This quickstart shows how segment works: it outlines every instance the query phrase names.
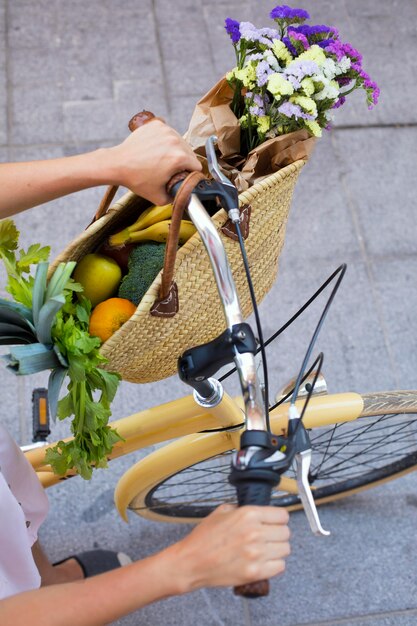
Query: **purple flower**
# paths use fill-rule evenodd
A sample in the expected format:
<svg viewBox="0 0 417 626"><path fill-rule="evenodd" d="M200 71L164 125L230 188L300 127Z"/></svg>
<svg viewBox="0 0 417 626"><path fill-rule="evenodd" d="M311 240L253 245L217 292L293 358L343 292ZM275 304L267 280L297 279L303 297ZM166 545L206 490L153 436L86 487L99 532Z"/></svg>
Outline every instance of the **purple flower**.
<svg viewBox="0 0 417 626"><path fill-rule="evenodd" d="M291 76L295 77L298 81L300 81L307 76L310 76L319 72L319 68L317 64L313 61L307 60L295 60L289 64L287 68L285 68L284 73L285 76L289 81Z"/></svg>
<svg viewBox="0 0 417 626"><path fill-rule="evenodd" d="M335 40L331 38L327 39L325 39L318 42L318 44L321 48L325 49L326 48L331 44L334 43Z"/></svg>
<svg viewBox="0 0 417 626"><path fill-rule="evenodd" d="M240 40L241 36L239 28L240 25L239 22L230 18L226 18L225 23L225 28L230 37L231 37L233 44L235 44Z"/></svg>
<svg viewBox="0 0 417 626"><path fill-rule="evenodd" d="M324 25L319 25L311 26L304 24L297 26L290 26L288 29L288 34L291 35L290 31L300 33L306 36L311 44L311 41L316 42L326 38L332 37L337 38L338 36L338 31L336 28Z"/></svg>
<svg viewBox="0 0 417 626"><path fill-rule="evenodd" d="M362 57L361 53L350 44L349 43L345 43L344 45L343 43L344 54L353 60L357 61L359 63L363 62L362 61Z"/></svg>
<svg viewBox="0 0 417 626"><path fill-rule="evenodd" d="M361 78L363 78L363 86L367 92L368 108L371 109L378 103L380 93L380 89L375 81L372 81L369 76L366 72L362 71L361 74Z"/></svg>
<svg viewBox="0 0 417 626"><path fill-rule="evenodd" d="M271 12L270 15L271 19L278 20L284 20L288 23L298 23L305 20L310 18L310 15L304 9L293 8L286 5L276 6Z"/></svg>
<svg viewBox="0 0 417 626"><path fill-rule="evenodd" d="M293 56L297 56L298 54L296 49L292 43L289 37L283 37L282 40L285 45L289 51L292 55Z"/></svg>
<svg viewBox="0 0 417 626"><path fill-rule="evenodd" d="M306 36L301 33L299 33L292 31L290 34L290 39L297 41L300 41L304 48L304 50L307 50L310 46L310 45Z"/></svg>
<svg viewBox="0 0 417 626"><path fill-rule="evenodd" d="M239 30L241 37L247 41L253 42L257 42L271 46L271 39L279 37L277 31L268 28L258 29L250 22L241 22L239 26Z"/></svg>
<svg viewBox="0 0 417 626"><path fill-rule="evenodd" d="M295 119L302 118L302 119L313 120L314 116L306 113L302 110L300 106L289 102L284 102L278 109L278 111L287 117L295 117Z"/></svg>
<svg viewBox="0 0 417 626"><path fill-rule="evenodd" d="M335 79L339 85L340 86L342 87L348 85L351 81L352 79L348 77L339 76L335 78Z"/></svg>
<svg viewBox="0 0 417 626"><path fill-rule="evenodd" d="M262 36L268 37L272 39L276 39L279 38L279 35L277 30L276 29L266 28L267 27L260 29L260 32Z"/></svg>
<svg viewBox="0 0 417 626"><path fill-rule="evenodd" d="M246 57L247 61L261 61L264 59L264 55L261 53L249 52Z"/></svg>
<svg viewBox="0 0 417 626"><path fill-rule="evenodd" d="M332 107L333 108L335 109L340 107L341 106L345 103L346 99L344 96L339 96L341 97L337 100L336 101Z"/></svg>
<svg viewBox="0 0 417 626"><path fill-rule="evenodd" d="M362 60L362 56L359 51L354 48L348 43L343 43L338 40L336 40L328 45L326 51L336 56L337 60L340 61L343 56L348 56L352 60L357 63L358 66L360 66Z"/></svg>
<svg viewBox="0 0 417 626"><path fill-rule="evenodd" d="M273 69L270 66L266 61L260 61L256 68L257 85L260 87L264 86L267 83L269 75L273 73Z"/></svg>
<svg viewBox="0 0 417 626"><path fill-rule="evenodd" d="M264 116L265 114L265 107L263 99L260 95L250 92L246 92L245 99L249 101L250 106L249 107L249 111L251 115Z"/></svg>

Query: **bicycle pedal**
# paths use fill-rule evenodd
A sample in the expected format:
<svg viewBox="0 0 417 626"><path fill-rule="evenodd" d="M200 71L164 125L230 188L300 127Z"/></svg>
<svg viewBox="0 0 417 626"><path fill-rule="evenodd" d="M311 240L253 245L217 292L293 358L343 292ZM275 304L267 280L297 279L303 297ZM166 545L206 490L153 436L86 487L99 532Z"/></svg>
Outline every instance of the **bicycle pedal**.
<svg viewBox="0 0 417 626"><path fill-rule="evenodd" d="M45 442L50 432L50 419L48 405L48 391L44 388L35 388L32 393L32 415L33 435L32 442Z"/></svg>

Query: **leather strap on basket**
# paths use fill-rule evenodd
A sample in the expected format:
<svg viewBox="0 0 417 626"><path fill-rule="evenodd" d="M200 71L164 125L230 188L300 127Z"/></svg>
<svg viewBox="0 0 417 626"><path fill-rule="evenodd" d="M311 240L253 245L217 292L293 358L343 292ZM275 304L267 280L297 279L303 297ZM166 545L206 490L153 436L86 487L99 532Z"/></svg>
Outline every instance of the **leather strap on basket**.
<svg viewBox="0 0 417 626"><path fill-rule="evenodd" d="M243 239L246 240L249 235L249 227L251 212L251 205L244 205L239 208L241 221L240 222L240 227ZM221 228L222 233L226 236L235 241L239 240L236 230L236 227L229 218Z"/></svg>
<svg viewBox="0 0 417 626"><path fill-rule="evenodd" d="M158 299L151 308L150 314L157 317L171 317L175 315L178 310L178 293L177 288L173 280L174 268L178 245L181 222L184 212L188 205L191 194L198 183L206 178L201 172L190 172L184 179L174 201L171 221L167 241L163 268L162 273L162 280ZM185 173L174 176L169 183L171 186L183 178Z"/></svg>

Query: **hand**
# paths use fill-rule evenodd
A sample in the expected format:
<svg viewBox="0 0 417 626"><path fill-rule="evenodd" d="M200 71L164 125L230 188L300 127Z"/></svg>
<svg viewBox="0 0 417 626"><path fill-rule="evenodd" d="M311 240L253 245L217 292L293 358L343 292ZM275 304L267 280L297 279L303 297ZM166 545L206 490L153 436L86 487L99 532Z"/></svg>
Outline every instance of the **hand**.
<svg viewBox="0 0 417 626"><path fill-rule="evenodd" d="M183 577L183 591L191 591L201 587L234 586L269 578L284 572L285 566L285 558L290 554L288 522L289 518L287 510L273 507L247 506L236 508L226 505L222 505L196 527L187 537L167 550L174 551L175 576Z"/></svg>
<svg viewBox="0 0 417 626"><path fill-rule="evenodd" d="M193 171L199 171L203 168L190 147L176 131L161 121L157 119L143 125L132 133L119 145L109 149L109 154L113 170L113 184L122 185L139 195L158 205L168 204L171 200L166 191L166 185L174 174L184 170Z"/></svg>

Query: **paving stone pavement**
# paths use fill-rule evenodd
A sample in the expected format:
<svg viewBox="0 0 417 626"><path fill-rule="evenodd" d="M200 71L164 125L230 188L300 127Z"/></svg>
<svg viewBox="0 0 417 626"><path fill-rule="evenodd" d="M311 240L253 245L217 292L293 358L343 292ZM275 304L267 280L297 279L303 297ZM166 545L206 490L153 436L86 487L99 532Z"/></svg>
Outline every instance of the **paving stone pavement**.
<svg viewBox="0 0 417 626"><path fill-rule="evenodd" d="M320 140L296 188L278 280L260 308L266 335L278 327L302 304L341 262L348 262L348 272L318 343L325 354L325 371L331 391L415 388L417 375L416 324L417 293L415 286L416 269L415 184L417 131L416 84L412 78L416 52L417 4L412 0L306 0L299 4L309 11L315 23L336 24L344 38L363 51L365 66L381 87L381 103L371 112L359 96L338 111L334 129ZM179 131L184 132L196 101L234 63L233 52L223 28L224 17L264 24L274 3L264 0L111 0L0 0L0 161L59 157L110 145L125 138L127 120L142 107L165 117ZM416 565L417 477L412 474L386 485L321 508L322 524L333 532L327 540L312 537L302 512L291 515L292 551L286 574L272 583L270 598L255 601L239 600L228 590L205 590L161 602L118 621L122 626L164 624L168 626L258 624L265 626L411 626L417 623ZM111 502L116 481L132 462L131 457L114 462L112 471L99 471L89 484L77 478L50 490L51 513L40 535L52 560L95 546L124 550L139 559L181 538L190 529L177 525L164 525L133 518L128 525L120 521ZM24 245L37 240L51 244L54 255L83 229L99 202L103 189L94 189L61 199L16 217ZM32 388L46 384L46 376L20 379L1 372L2 419L21 443L30 441L30 400ZM319 312L314 308L272 350L270 375L277 389L295 373ZM174 378L145 386L124 383L114 405L114 418L186 394L181 384ZM149 451L132 454L136 461Z"/></svg>

